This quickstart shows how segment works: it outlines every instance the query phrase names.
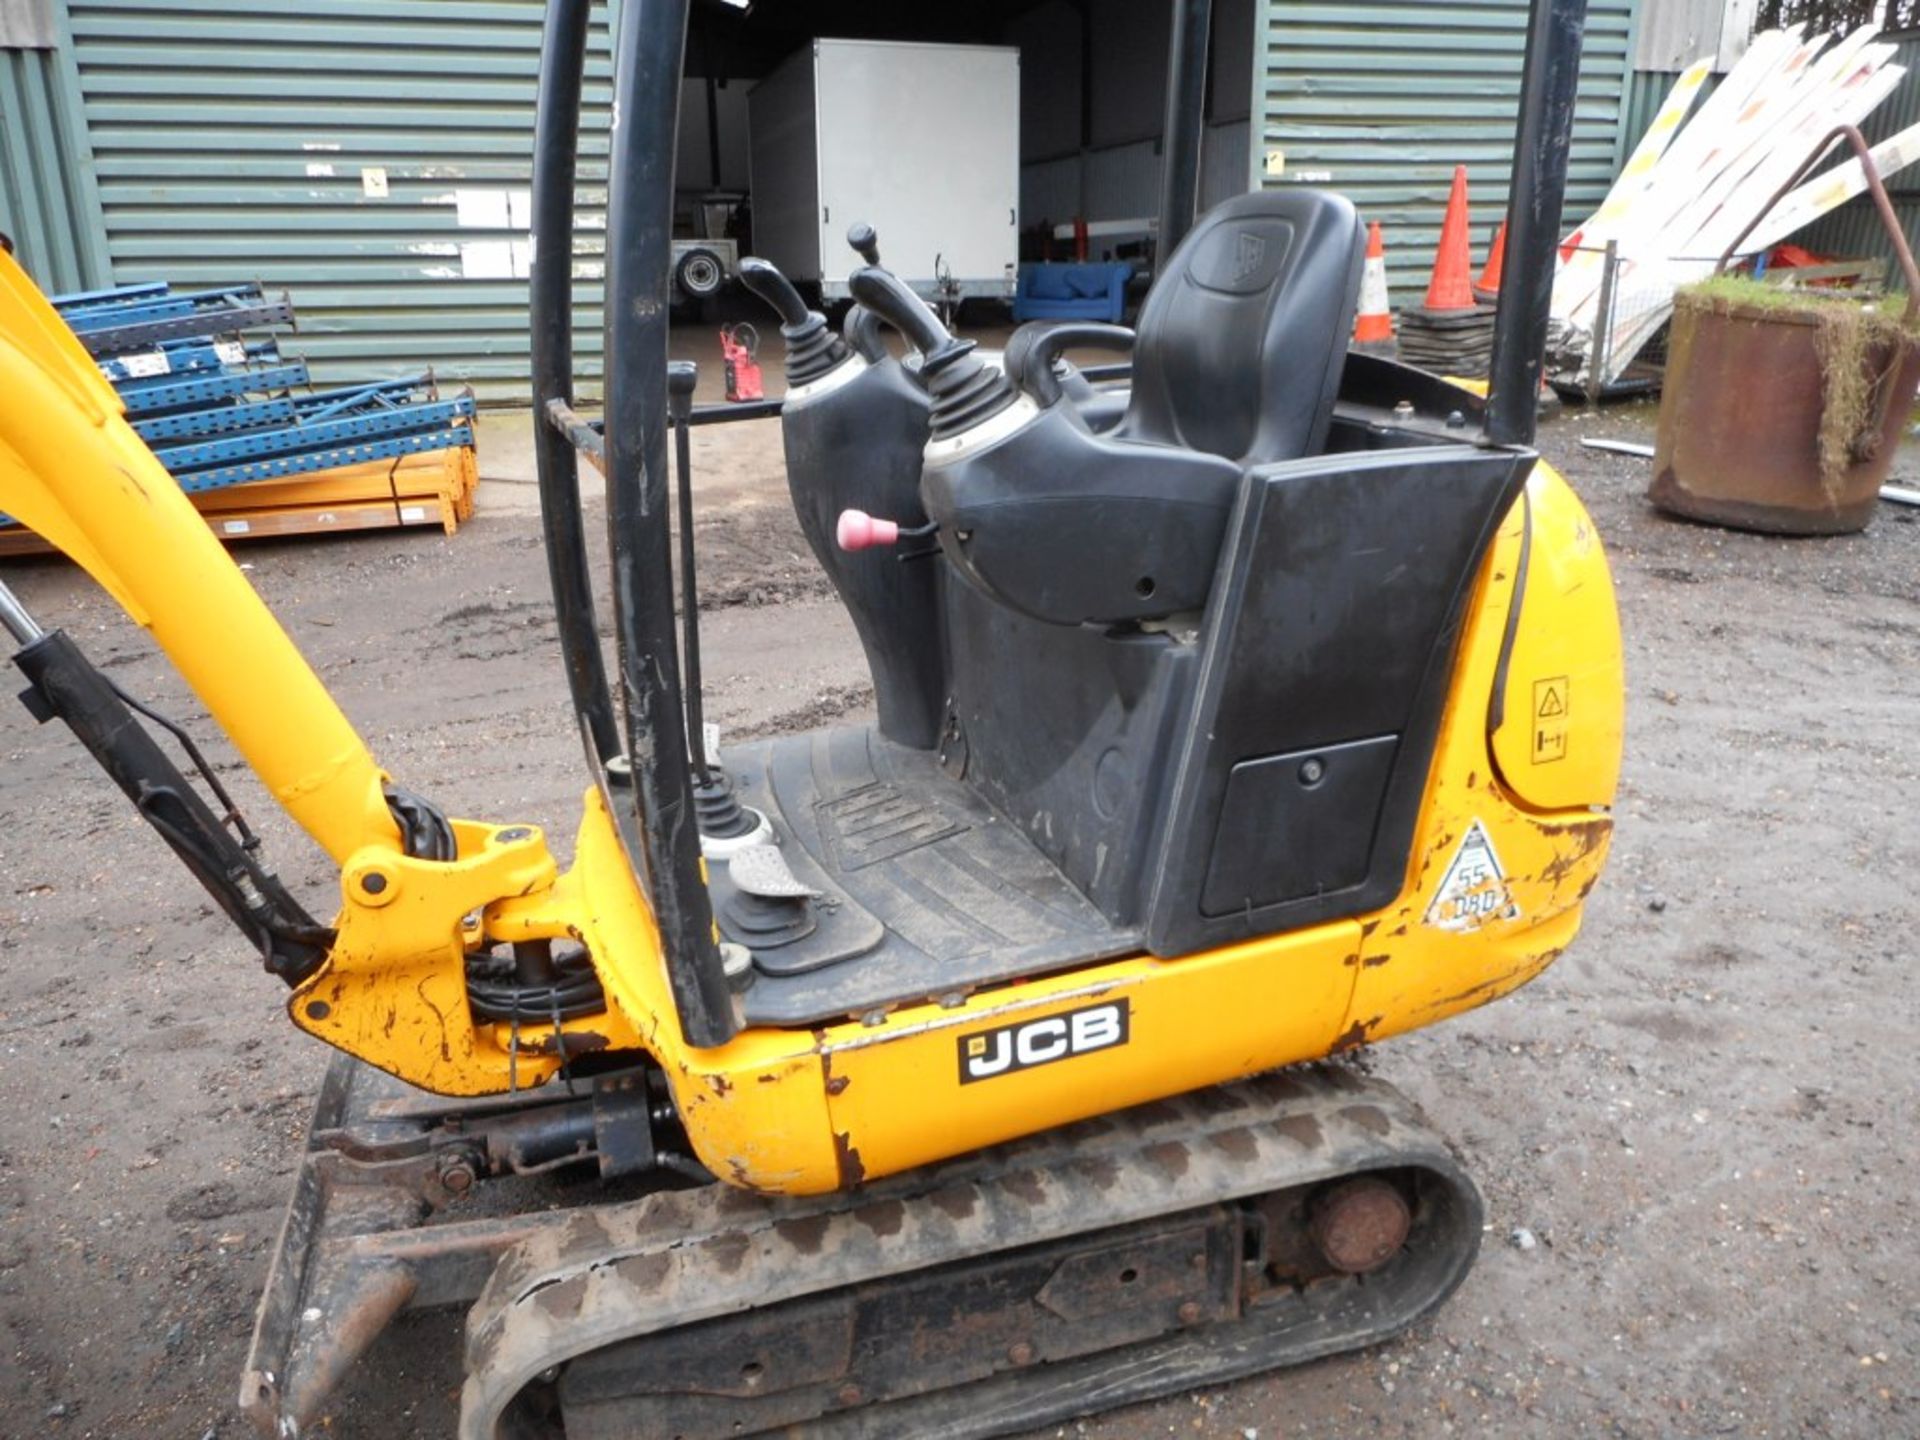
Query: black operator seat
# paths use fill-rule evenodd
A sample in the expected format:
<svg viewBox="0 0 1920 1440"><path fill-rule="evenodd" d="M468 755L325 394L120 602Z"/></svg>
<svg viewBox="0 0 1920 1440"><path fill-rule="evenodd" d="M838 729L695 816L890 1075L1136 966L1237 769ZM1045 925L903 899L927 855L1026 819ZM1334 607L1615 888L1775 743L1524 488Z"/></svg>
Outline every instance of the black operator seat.
<svg viewBox="0 0 1920 1440"><path fill-rule="evenodd" d="M1179 247L1145 301L1137 324L1130 405L1117 438L1174 445L1231 459L1246 467L1318 454L1325 444L1356 313L1365 255L1365 232L1351 202L1334 192L1291 188L1247 193L1208 212Z"/></svg>
<svg viewBox="0 0 1920 1440"><path fill-rule="evenodd" d="M1247 468L1316 454L1325 444L1356 310L1364 256L1363 231L1350 201L1326 191L1289 189L1248 194L1209 211L1174 252L1144 305L1134 343L1134 377L1126 419L1111 434L1093 434L1065 393L1052 361L1093 327L1022 327L1007 350L1007 375L1020 397L993 394L985 378L954 367L934 381L933 436L920 489L945 551L963 578L1025 615L1059 624L1122 625L1204 609L1229 513Z"/></svg>

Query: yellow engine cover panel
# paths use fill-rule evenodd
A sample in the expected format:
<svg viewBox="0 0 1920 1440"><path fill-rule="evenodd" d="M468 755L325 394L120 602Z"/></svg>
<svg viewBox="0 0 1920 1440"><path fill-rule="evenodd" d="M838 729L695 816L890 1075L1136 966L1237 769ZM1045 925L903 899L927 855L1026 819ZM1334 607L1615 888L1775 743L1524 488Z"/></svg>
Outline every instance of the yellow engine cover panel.
<svg viewBox="0 0 1920 1440"><path fill-rule="evenodd" d="M1612 580L1602 548L1586 509L1561 477L1541 461L1527 485L1525 512L1527 531L1521 548L1518 598L1488 717L1492 755L1502 781L1522 804L1543 811L1611 806L1617 787L1624 729L1624 664Z"/></svg>

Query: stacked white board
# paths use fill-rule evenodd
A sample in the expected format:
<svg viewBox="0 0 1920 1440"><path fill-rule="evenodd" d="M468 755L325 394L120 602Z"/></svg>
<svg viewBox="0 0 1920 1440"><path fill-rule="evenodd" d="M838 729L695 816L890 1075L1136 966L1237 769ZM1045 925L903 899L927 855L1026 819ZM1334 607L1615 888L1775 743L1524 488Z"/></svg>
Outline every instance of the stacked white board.
<svg viewBox="0 0 1920 1440"><path fill-rule="evenodd" d="M1871 25L1844 36L1806 37L1799 26L1762 33L1689 121L1688 116L1712 66L1705 58L1684 71L1601 206L1566 239L1554 286L1552 315L1563 338L1557 353L1579 359L1555 378L1592 390L1614 381L1670 316L1676 289L1713 273L1723 252L1737 243L1741 256L1759 253L1865 189L1864 175L1854 159L1824 173L1769 204L1834 126L1861 123L1898 85L1905 70L1889 62L1896 47L1877 40ZM1920 125L1875 146L1873 157L1882 176L1920 159ZM1619 254L1605 357L1591 355L1609 241Z"/></svg>

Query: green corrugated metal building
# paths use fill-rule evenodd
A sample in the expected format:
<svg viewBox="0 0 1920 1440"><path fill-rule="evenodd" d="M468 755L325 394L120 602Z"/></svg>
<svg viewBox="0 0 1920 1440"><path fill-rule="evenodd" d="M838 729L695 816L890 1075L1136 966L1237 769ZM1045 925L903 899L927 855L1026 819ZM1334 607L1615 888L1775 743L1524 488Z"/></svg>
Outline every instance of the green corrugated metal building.
<svg viewBox="0 0 1920 1440"><path fill-rule="evenodd" d="M296 347L324 378L349 378L428 367L490 393L522 393L526 374L526 204L542 12L538 0L435 0L427 5L348 0L301 6L257 0L69 0L74 55L97 179L106 247L115 281L162 277L186 286L252 279L292 292L300 322ZM604 185L605 130L611 71L607 31L601 24L592 37L585 95L583 183ZM582 369L598 342L596 323L581 331ZM583 227L600 224L600 211L585 209ZM597 286L582 285L583 299L597 302Z"/></svg>
<svg viewBox="0 0 1920 1440"><path fill-rule="evenodd" d="M291 292L302 321L297 347L325 380L398 373L427 365L496 399L525 395L525 213L542 3L537 0L328 0L28 0L45 18L43 43L29 47L0 29L7 85L0 162L0 226L17 235L30 268L52 290L161 278L188 285L254 279ZM1455 162L1470 164L1477 251L1504 208L1527 0L1407 0L1394 6L1350 0L1257 0L1252 44L1249 184L1326 183L1347 193L1387 229L1396 304L1419 298ZM1575 215L1597 203L1617 162L1637 0L1591 0L1567 208ZM595 29L588 70L578 325L583 375L591 375L598 331L597 257L610 65L605 25Z"/></svg>
<svg viewBox="0 0 1920 1440"><path fill-rule="evenodd" d="M20 259L44 287L58 292L106 285L111 268L101 231L99 202L64 10L52 0L16 0L0 9L0 229L13 239Z"/></svg>
<svg viewBox="0 0 1920 1440"><path fill-rule="evenodd" d="M1494 227L1505 211L1528 6L1525 0L1381 5L1363 0L1260 0L1256 47L1264 58L1254 113L1261 119L1250 157L1257 184L1323 184L1349 195L1366 219L1381 221L1387 246L1390 287L1395 306L1418 302L1427 282L1456 163L1468 165L1476 266L1482 261ZM1616 168L1621 104L1627 80L1636 0L1590 0L1565 210L1574 218L1597 206Z"/></svg>

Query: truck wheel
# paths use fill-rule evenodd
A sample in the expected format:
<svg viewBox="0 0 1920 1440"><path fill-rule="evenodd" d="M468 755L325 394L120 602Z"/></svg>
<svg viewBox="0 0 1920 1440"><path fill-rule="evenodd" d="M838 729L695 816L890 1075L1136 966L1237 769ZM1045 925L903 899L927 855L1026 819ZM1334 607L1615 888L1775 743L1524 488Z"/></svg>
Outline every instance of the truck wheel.
<svg viewBox="0 0 1920 1440"><path fill-rule="evenodd" d="M711 297L719 291L726 277L725 267L716 252L703 248L696 248L684 252L676 263L674 275L676 285L688 299L703 300Z"/></svg>

